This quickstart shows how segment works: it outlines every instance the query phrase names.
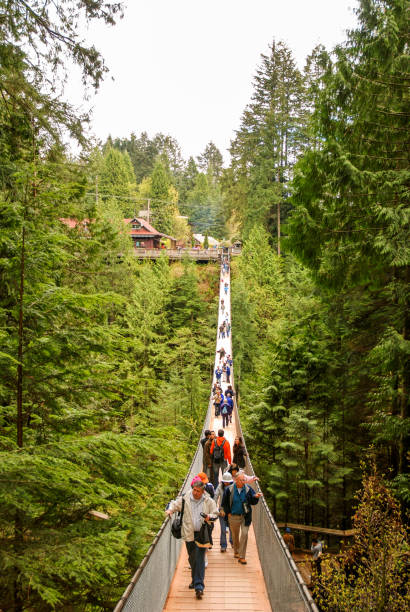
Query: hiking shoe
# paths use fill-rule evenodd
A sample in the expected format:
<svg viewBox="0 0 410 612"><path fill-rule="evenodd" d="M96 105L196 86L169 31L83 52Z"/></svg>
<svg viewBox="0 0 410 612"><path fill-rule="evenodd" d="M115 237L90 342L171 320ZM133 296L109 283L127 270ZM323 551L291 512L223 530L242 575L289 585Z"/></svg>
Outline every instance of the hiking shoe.
<svg viewBox="0 0 410 612"><path fill-rule="evenodd" d="M194 592L196 593L196 598L200 600L201 598L202 600L203 592L203 591L198 589Z"/></svg>
<svg viewBox="0 0 410 612"><path fill-rule="evenodd" d="M192 582L190 583L188 588L190 589L194 589L194 582Z"/></svg>
<svg viewBox="0 0 410 612"><path fill-rule="evenodd" d="M226 548L221 548L220 551L221 553L225 553L226 552Z"/></svg>
<svg viewBox="0 0 410 612"><path fill-rule="evenodd" d="M238 561L239 563L244 565L248 563L247 562L244 558L238 558Z"/></svg>

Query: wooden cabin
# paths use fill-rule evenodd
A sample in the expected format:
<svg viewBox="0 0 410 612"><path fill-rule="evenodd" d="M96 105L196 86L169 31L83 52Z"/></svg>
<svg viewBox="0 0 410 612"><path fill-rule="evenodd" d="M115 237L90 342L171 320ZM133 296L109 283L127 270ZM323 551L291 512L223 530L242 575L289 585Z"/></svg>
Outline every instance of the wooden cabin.
<svg viewBox="0 0 410 612"><path fill-rule="evenodd" d="M139 217L132 218L127 218L123 221L130 226L130 234L135 248L154 249L164 248L163 245L167 245L169 249L176 249L176 239L158 231L144 219Z"/></svg>

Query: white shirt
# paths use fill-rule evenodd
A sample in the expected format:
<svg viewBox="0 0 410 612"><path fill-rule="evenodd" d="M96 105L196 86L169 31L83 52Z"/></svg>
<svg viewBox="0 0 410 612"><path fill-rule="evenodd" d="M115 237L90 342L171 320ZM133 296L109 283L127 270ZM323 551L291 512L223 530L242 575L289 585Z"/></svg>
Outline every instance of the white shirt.
<svg viewBox="0 0 410 612"><path fill-rule="evenodd" d="M201 512L203 512L204 496L203 494L199 500L196 500L194 497L191 489L190 496L190 501L192 517L194 531L199 531L202 525L203 521L202 517L200 515Z"/></svg>

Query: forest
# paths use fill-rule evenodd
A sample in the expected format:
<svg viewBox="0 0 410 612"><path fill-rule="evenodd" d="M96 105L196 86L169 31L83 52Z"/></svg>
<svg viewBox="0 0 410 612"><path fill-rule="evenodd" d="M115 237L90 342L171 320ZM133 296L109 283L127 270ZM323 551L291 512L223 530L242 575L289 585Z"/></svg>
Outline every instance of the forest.
<svg viewBox="0 0 410 612"><path fill-rule="evenodd" d="M301 70L286 42L274 39L255 69L252 95L230 144L228 165L212 139L198 156L185 159L173 135L130 132L127 138L112 135L103 143L87 135L88 120L62 96L68 58L80 70L84 86L97 91L107 72L103 57L76 34L79 19L114 26L123 13L121 3L92 0L55 4L49 0L0 0L0 522L0 609L14 612L59 610L88 612L113 609L161 524L165 504L180 487L196 447L207 408L213 365L219 285L218 265L168 261L165 251L157 261L138 262L123 221L149 206L154 228L190 245L194 231L228 244L240 239L243 253L232 262L232 329L236 381L242 424L250 456L275 520L344 529L355 526L364 538L353 545L357 557L367 550L375 511L380 520L375 540L390 562L381 568L379 552L354 585L345 585L336 570L316 598L324 610L407 610L410 605L405 569L408 546L405 530L410 502L409 459L410 310L409 305L409 98L408 3L404 0L360 0L356 26L336 49L314 48ZM97 512L111 520L94 520Z"/></svg>

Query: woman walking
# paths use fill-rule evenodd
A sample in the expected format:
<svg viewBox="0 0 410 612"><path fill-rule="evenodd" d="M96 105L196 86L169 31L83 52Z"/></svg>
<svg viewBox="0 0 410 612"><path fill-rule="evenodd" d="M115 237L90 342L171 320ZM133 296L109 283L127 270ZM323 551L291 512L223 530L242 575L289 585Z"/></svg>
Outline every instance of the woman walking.
<svg viewBox="0 0 410 612"><path fill-rule="evenodd" d="M246 464L246 456L247 454L243 442L242 437L238 436L235 439L233 447L233 463L238 465L240 468L244 469Z"/></svg>

